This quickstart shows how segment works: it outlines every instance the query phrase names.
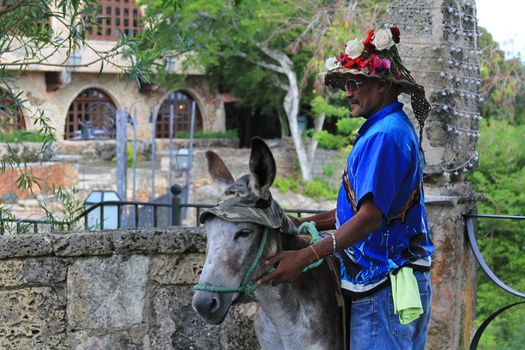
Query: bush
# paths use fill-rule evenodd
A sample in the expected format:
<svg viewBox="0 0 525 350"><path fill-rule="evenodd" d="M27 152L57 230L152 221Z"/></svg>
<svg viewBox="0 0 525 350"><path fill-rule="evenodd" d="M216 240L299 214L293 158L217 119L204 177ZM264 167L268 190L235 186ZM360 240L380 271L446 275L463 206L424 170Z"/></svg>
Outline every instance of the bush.
<svg viewBox="0 0 525 350"><path fill-rule="evenodd" d="M28 142L41 143L46 141L49 142L56 140L54 136L44 135L23 130L14 130L0 136L3 143L17 143Z"/></svg>
<svg viewBox="0 0 525 350"><path fill-rule="evenodd" d="M336 173L337 169L335 165L331 164L328 164L323 167L323 175L329 178L330 178Z"/></svg>
<svg viewBox="0 0 525 350"><path fill-rule="evenodd" d="M233 130L228 130L224 132L216 132L212 131L208 132L200 131L196 131L194 134L194 138L198 139L202 139L225 138L230 139L235 138L239 137L238 136L237 130L231 129ZM178 132L173 136L176 138L190 138L190 133L188 132Z"/></svg>
<svg viewBox="0 0 525 350"><path fill-rule="evenodd" d="M322 199L337 200L338 188L332 185L325 180L320 178L317 178L313 180L307 180L297 179L290 175L285 178L277 178L274 183L274 186L278 188L281 192L285 193L289 191L302 194L312 198L317 201Z"/></svg>

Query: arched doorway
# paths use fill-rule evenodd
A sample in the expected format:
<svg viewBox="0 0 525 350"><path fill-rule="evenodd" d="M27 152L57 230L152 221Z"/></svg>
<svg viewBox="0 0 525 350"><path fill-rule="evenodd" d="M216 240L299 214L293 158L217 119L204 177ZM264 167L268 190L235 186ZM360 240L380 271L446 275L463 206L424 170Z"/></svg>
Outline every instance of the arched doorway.
<svg viewBox="0 0 525 350"><path fill-rule="evenodd" d="M25 130L26 128L25 119L22 112L22 108L18 104L10 93L4 90L0 89L0 130L4 133L8 133L14 130Z"/></svg>
<svg viewBox="0 0 525 350"><path fill-rule="evenodd" d="M174 135L179 132L189 133L191 125L191 105L194 100L187 94L181 91L173 91L164 100L157 115L156 126L156 138L169 138L170 107L173 106L174 113L173 126L173 131ZM195 130L202 130L202 118L200 110L197 104L196 109Z"/></svg>
<svg viewBox="0 0 525 350"><path fill-rule="evenodd" d="M64 139L107 139L115 138L116 133L115 124L115 120L116 106L109 96L100 90L95 88L91 88L82 91L74 100L70 106L67 114L64 133Z"/></svg>

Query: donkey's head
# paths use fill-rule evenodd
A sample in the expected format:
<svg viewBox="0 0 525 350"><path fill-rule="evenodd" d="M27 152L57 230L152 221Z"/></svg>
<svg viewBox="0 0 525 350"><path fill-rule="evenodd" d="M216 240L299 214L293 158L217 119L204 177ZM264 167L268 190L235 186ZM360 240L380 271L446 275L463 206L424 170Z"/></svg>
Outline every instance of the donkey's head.
<svg viewBox="0 0 525 350"><path fill-rule="evenodd" d="M232 175L218 155L210 151L206 153L209 171L213 179L226 188L216 207L206 210L201 214L200 219L204 224L207 235L207 256L199 281L200 289L196 291L193 297L193 307L205 321L215 324L222 322L230 306L241 294L240 286L245 279L253 280L264 272L262 262L268 256L275 253L277 248L275 239L270 239L265 246L260 260L250 277L245 275L257 254L264 232L277 230L294 233L295 229L278 204L273 200L269 189L275 178L276 168L274 159L268 147L261 139L255 138L252 142L250 161L250 174L241 177L235 181Z"/></svg>

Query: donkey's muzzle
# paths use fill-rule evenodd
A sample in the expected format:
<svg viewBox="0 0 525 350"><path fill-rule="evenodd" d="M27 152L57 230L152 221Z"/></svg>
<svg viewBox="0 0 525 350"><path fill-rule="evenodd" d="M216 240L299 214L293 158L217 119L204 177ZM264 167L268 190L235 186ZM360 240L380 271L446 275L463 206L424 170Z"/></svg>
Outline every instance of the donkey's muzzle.
<svg viewBox="0 0 525 350"><path fill-rule="evenodd" d="M222 305L221 298L219 293L196 291L192 299L192 307L199 315L202 318L208 323L215 324L220 324L224 319L228 311L229 305Z"/></svg>

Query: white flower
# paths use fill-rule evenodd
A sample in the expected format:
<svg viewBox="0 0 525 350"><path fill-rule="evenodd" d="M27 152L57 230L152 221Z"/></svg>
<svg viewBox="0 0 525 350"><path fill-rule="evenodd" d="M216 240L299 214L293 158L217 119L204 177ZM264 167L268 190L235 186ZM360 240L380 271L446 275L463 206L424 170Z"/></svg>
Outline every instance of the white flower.
<svg viewBox="0 0 525 350"><path fill-rule="evenodd" d="M330 71L340 67L340 62L338 62L336 57L331 57L326 59L325 64L326 69Z"/></svg>
<svg viewBox="0 0 525 350"><path fill-rule="evenodd" d="M376 47L376 49L380 51L386 49L390 49L393 45L394 47L395 43L393 40L391 31L388 29L380 29L375 32L375 34L373 38L373 43Z"/></svg>
<svg viewBox="0 0 525 350"><path fill-rule="evenodd" d="M363 53L364 47L363 43L359 40L358 39L354 39L347 42L345 50L345 52L351 59L355 59L359 57Z"/></svg>

